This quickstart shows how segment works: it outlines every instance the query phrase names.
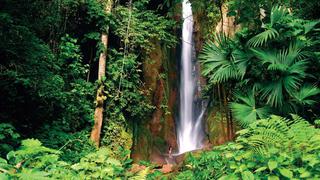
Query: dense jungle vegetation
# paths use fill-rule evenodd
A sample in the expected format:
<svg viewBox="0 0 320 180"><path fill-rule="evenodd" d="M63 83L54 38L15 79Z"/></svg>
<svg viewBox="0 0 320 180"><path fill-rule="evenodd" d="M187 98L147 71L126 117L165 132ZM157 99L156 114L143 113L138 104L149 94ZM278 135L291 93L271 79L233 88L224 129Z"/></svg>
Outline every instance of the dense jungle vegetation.
<svg viewBox="0 0 320 180"><path fill-rule="evenodd" d="M181 19L181 0L24 0L2 0L0 6L0 179L177 179L249 179L320 179L320 10L320 1L304 0L190 0L194 13L199 15L202 35L201 46L198 56L202 74L206 81L202 96L209 99L209 107L222 107L225 119L228 123L229 142L200 151L186 154L183 161L179 162L169 173L163 172L160 167L147 160L134 162L131 155L137 140L137 132L142 125L148 122L153 111L159 107L169 114L166 103L158 107L149 98L151 90L146 87L143 63L148 62L157 64L150 56L159 46L164 49L178 49L180 41ZM224 8L237 27L233 35L225 33L223 28L218 32L216 28L223 19ZM159 79L168 79L166 73L154 75ZM163 68L163 73L169 69Z"/></svg>

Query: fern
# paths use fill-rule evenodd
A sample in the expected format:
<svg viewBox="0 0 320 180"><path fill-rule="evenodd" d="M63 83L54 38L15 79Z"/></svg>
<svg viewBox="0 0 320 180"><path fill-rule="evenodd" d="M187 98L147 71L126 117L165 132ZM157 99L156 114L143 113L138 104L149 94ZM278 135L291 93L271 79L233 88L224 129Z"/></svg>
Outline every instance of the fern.
<svg viewBox="0 0 320 180"><path fill-rule="evenodd" d="M289 128L287 126L283 118L276 116L271 116L271 118L257 121L256 123L249 126L248 130L243 133L243 130L238 140L240 142L244 143L248 148L253 150L253 151L261 153L265 153L268 149L269 148L273 146L277 146L284 141L287 141L288 137L288 136L287 132Z"/></svg>
<svg viewBox="0 0 320 180"><path fill-rule="evenodd" d="M268 119L260 120L252 124L246 129L238 132L239 136L237 140L238 142L244 144L242 145L255 152L261 153L263 154L268 152L268 150L274 147L278 148L282 148L285 143L287 147L290 144L296 145L300 144L304 144L312 149L310 150L320 149L320 143L316 140L319 140L320 132L312 126L304 119L296 115L292 115L292 119L287 119L282 117L273 115Z"/></svg>

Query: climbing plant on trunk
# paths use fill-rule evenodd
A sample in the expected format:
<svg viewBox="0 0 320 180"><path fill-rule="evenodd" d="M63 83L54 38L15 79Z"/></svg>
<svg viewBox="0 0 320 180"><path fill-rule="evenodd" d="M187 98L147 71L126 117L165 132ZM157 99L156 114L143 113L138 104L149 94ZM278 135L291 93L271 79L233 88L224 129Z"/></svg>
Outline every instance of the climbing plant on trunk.
<svg viewBox="0 0 320 180"><path fill-rule="evenodd" d="M101 42L103 46L103 50L100 54L99 58L98 77L99 83L99 87L97 91L96 100L96 106L94 114L94 125L92 130L90 139L97 145L95 146L99 146L100 142L101 130L103 119L103 112L104 108L103 107L105 98L107 97L104 95L104 89L105 87L103 83L103 78L105 77L106 71L106 60L107 56L108 40L108 32L109 28L107 27L105 31L101 33ZM113 0L108 0L105 6L106 6L105 10L107 14L111 13L113 2Z"/></svg>

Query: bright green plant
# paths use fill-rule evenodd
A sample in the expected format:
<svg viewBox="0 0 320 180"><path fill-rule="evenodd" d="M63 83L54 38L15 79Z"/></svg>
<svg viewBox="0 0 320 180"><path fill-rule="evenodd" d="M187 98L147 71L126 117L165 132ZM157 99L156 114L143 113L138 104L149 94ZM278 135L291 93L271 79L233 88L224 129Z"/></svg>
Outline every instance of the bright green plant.
<svg viewBox="0 0 320 180"><path fill-rule="evenodd" d="M320 131L312 126L302 118L292 114L292 119L288 119L277 116L272 116L268 119L260 120L253 123L246 129L239 131L238 136L235 143L231 143L213 148L213 150L208 152L204 152L199 155L191 155L188 159L182 173L177 176L186 178L193 177L196 179L287 179L291 179L295 178L300 179L315 179L319 178L320 166L320 159L319 152L320 146L319 141L320 135Z"/></svg>
<svg viewBox="0 0 320 180"><path fill-rule="evenodd" d="M16 151L11 151L7 156L7 160L0 157L0 175L1 179L23 179L21 180L30 179L129 179L145 179L149 171L149 168L133 173L129 172L132 162L128 155L129 152L123 149L111 150L107 148L102 148L96 151L94 150L90 153L82 157L77 163L71 164L67 162L59 160L61 154L63 149L60 151L42 146L41 142L35 139L22 140L22 146Z"/></svg>

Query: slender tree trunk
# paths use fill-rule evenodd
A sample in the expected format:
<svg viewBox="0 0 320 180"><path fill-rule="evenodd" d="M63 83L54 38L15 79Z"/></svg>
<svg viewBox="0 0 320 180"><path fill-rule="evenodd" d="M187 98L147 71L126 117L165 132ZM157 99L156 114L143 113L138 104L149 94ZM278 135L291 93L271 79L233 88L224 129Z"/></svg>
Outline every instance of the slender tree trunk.
<svg viewBox="0 0 320 180"><path fill-rule="evenodd" d="M103 109L105 97L104 92L104 86L102 82L101 84L97 91L96 102L96 106L94 116L94 120L95 122L92 130L91 133L90 139L94 142L97 147L99 147L100 143L101 130L103 121L103 113L104 109ZM107 55L108 39L108 30L105 31L107 32L102 32L101 37L101 41L104 47L104 49L102 53L100 53L99 59L98 76L98 80L102 80L103 76L104 78L106 74L106 59ZM106 14L111 13L113 2L112 0L108 0L106 3Z"/></svg>
<svg viewBox="0 0 320 180"><path fill-rule="evenodd" d="M224 105L224 109L227 123L227 132L228 140L231 140L232 139L231 135L232 137L232 131L231 127L232 127L230 118L229 113L228 103L227 99L227 95L224 87L223 86L221 87L222 91L223 101Z"/></svg>
<svg viewBox="0 0 320 180"><path fill-rule="evenodd" d="M222 134L224 141L228 138L227 137L225 130L224 121L223 111L222 102L221 94L221 90L220 86L222 85L218 84L217 89L219 101L220 109L219 107L220 111L221 119L220 123L222 131Z"/></svg>

